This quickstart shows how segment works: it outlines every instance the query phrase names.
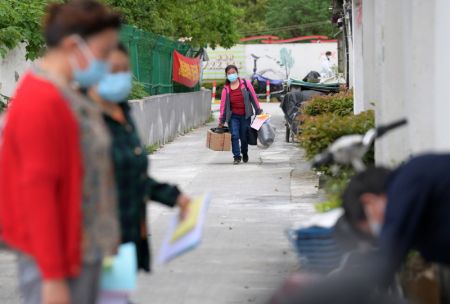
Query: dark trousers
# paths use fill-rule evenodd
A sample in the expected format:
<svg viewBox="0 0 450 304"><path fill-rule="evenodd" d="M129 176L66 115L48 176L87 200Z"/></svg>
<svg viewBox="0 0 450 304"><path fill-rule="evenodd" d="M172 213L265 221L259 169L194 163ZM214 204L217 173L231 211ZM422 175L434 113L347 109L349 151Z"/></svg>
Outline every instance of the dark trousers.
<svg viewBox="0 0 450 304"><path fill-rule="evenodd" d="M243 155L248 153L248 147L247 130L250 125L251 120L250 118L246 119L244 115L240 115L232 114L230 122L230 127L232 138L232 151L234 157L241 157L241 151Z"/></svg>

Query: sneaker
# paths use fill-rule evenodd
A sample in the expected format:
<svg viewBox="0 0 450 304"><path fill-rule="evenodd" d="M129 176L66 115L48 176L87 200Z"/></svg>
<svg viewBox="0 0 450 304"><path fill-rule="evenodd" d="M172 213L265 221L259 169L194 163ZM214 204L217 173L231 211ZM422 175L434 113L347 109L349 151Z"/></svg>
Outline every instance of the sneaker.
<svg viewBox="0 0 450 304"><path fill-rule="evenodd" d="M234 157L234 165L238 165L241 161L241 157Z"/></svg>
<svg viewBox="0 0 450 304"><path fill-rule="evenodd" d="M243 154L243 162L246 163L250 160L249 159L248 154Z"/></svg>

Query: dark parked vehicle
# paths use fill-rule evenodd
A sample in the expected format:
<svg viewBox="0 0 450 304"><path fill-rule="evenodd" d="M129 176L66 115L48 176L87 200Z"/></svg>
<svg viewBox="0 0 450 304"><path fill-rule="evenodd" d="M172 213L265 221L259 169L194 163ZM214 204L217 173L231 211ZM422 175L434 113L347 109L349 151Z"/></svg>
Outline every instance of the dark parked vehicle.
<svg viewBox="0 0 450 304"><path fill-rule="evenodd" d="M284 113L285 118L286 134L286 142L295 141L295 135L298 134L300 122L299 118L300 112L300 108L303 102L309 100L313 97L319 95L324 95L325 93L317 91L311 90L306 90L304 91L296 91L287 93L284 97L280 105L280 106Z"/></svg>

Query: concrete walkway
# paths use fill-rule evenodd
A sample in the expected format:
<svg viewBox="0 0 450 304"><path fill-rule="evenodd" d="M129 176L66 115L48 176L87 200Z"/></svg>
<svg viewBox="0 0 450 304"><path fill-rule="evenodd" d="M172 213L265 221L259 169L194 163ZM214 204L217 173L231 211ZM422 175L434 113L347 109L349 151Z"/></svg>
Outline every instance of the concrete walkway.
<svg viewBox="0 0 450 304"><path fill-rule="evenodd" d="M151 173L160 180L179 184L188 194L194 196L207 191L212 194L213 199L208 212L203 243L195 250L175 260L166 266L156 266L153 275L142 274L139 279L139 288L133 297L133 301L140 304L215 304L266 303L273 292L290 272L298 268L296 257L284 234L284 230L313 213L312 204L317 198L317 178L309 170L300 150L293 144L285 144L282 113L277 104L262 105L265 110L273 115L272 123L277 127L276 143L266 151L254 147L250 150L250 163L233 166L231 152L214 152L205 148L206 130L214 124L206 126L176 140L151 156ZM14 255L0 250L0 303L19 303L16 287L15 260ZM153 247L155 256L160 248L161 241L174 212L154 203L149 208Z"/></svg>
<svg viewBox="0 0 450 304"><path fill-rule="evenodd" d="M286 228L310 215L313 211L311 202L316 198L317 188L317 178L309 170L307 165L303 160L301 152L294 144L284 143L284 128L282 114L278 104L267 104L262 107L273 116L272 122L277 128L277 136L275 144L265 151L254 147L250 150L250 163L232 166L232 152L214 152L205 148L206 131L211 125L198 129L168 145L151 157L151 173L160 180L175 183L192 196L208 191L213 197L207 216L204 239L200 247L165 266L156 266L153 275L141 275L139 282L139 289L133 298L136 303L169 304L199 304L266 303L273 292L290 272L298 268L296 257L284 234ZM153 247L156 256L173 211L153 203L149 208Z"/></svg>

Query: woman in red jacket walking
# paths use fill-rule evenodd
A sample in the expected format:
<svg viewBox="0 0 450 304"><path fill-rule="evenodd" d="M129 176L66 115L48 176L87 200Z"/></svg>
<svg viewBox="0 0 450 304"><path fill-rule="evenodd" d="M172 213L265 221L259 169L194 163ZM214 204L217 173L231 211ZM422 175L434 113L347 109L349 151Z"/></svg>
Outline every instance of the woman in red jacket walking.
<svg viewBox="0 0 450 304"><path fill-rule="evenodd" d="M238 77L238 68L233 65L226 66L225 73L227 78L225 86L222 92L220 110L219 127L223 126L226 122L228 124L232 135L232 150L234 158L234 164L238 165L242 159L244 163L247 163L249 159L248 154L248 145L247 134L250 124L251 116L255 114L260 114L262 111L254 89L250 81Z"/></svg>
<svg viewBox="0 0 450 304"><path fill-rule="evenodd" d="M78 88L85 89L96 84L108 71L107 56L117 45L120 20L118 15L94 0L84 0L50 5L45 19L44 34L48 50L44 57L21 80L8 110L0 156L0 217L1 237L9 246L19 252L19 287L24 303L94 304L96 300L101 261L103 255L112 253L119 240L116 199L110 153L110 138L99 109L72 87L75 83Z"/></svg>

